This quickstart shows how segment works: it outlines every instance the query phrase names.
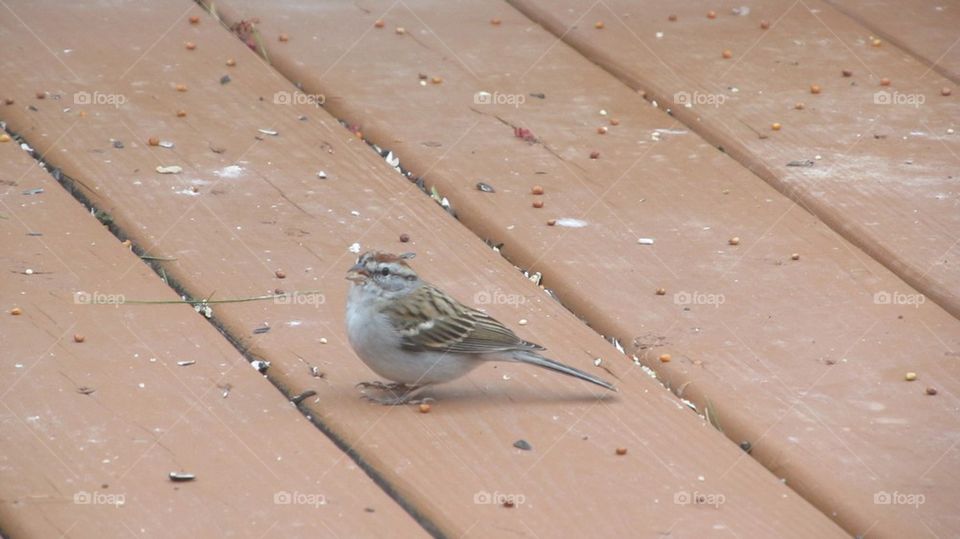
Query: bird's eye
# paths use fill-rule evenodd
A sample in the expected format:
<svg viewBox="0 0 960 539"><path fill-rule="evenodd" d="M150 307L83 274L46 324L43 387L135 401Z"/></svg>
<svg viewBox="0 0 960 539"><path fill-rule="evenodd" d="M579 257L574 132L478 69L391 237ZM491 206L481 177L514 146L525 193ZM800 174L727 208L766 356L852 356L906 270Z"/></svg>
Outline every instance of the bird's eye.
<svg viewBox="0 0 960 539"><path fill-rule="evenodd" d="M380 273L384 276L388 276L390 273L390 271L388 267L383 267Z"/></svg>

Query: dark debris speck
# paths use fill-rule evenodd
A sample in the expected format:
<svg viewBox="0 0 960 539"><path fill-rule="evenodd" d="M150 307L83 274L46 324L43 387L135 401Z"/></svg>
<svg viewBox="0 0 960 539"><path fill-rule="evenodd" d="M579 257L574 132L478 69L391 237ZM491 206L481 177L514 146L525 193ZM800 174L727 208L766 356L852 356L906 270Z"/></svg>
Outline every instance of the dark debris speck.
<svg viewBox="0 0 960 539"><path fill-rule="evenodd" d="M531 444L525 440L521 439L514 442L513 446L521 450L528 451L532 450Z"/></svg>

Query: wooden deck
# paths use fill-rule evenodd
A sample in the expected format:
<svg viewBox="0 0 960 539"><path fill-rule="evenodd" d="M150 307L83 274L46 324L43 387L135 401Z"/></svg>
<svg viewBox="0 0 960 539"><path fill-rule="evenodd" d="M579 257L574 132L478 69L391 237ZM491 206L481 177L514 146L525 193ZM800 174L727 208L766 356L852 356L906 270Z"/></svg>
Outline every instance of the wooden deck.
<svg viewBox="0 0 960 539"><path fill-rule="evenodd" d="M513 0L510 4L432 1L317 2L229 0L200 6L188 1L124 5L12 3L0 21L4 78L0 116L14 140L0 143L0 223L3 266L0 370L0 534L5 536L352 537L406 536L871 537L948 537L960 534L960 420L956 419L960 386L960 211L956 7L920 1L902 18L894 1L844 5L764 1L735 16L735 4ZM362 402L354 384L375 378L346 344L342 320L352 245L418 254L413 264L422 275L544 345L555 358L618 382L614 397L576 381L513 365L490 365L434 391L431 411ZM293 291L296 301L216 302L274 294ZM176 298L210 298L208 317ZM370 145L400 160L403 176ZM172 482L170 472L195 474L193 481ZM450 204L449 213L417 185ZM261 375L249 362L269 361Z"/></svg>

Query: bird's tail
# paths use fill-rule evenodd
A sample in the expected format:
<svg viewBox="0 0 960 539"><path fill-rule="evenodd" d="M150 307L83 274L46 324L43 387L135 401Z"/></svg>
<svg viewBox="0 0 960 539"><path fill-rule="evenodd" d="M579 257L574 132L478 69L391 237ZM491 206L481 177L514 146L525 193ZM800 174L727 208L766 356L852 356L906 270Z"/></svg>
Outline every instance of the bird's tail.
<svg viewBox="0 0 960 539"><path fill-rule="evenodd" d="M618 391L616 387L610 383L602 379L575 368L528 351L517 351L513 356L517 361L534 365L593 383L612 391Z"/></svg>

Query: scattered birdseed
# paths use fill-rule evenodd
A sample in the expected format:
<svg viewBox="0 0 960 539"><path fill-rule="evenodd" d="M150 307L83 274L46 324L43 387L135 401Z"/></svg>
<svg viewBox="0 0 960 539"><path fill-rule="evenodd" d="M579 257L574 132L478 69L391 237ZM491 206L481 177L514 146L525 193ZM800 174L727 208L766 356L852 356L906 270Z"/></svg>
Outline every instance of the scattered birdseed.
<svg viewBox="0 0 960 539"><path fill-rule="evenodd" d="M738 237L733 237L729 239L728 242L731 245L739 245L740 241L740 238Z"/></svg>
<svg viewBox="0 0 960 539"><path fill-rule="evenodd" d="M406 33L406 31L404 27L396 27L395 32L398 35L402 35Z"/></svg>
<svg viewBox="0 0 960 539"><path fill-rule="evenodd" d="M600 155L600 152L596 151L592 151L590 154L590 159L598 159Z"/></svg>
<svg viewBox="0 0 960 539"><path fill-rule="evenodd" d="M200 20L199 16L193 15L195 16L190 16L189 20L190 24L197 24L201 21Z"/></svg>
<svg viewBox="0 0 960 539"><path fill-rule="evenodd" d="M42 188L33 188L35 189L30 189L22 192L23 195L30 196L44 193L44 189Z"/></svg>
<svg viewBox="0 0 960 539"><path fill-rule="evenodd" d="M224 85L230 83L232 79L229 75L223 75L220 79L219 81L221 85Z"/></svg>
<svg viewBox="0 0 960 539"><path fill-rule="evenodd" d="M615 451L616 455L621 456L626 455L627 453L627 448L622 447L618 447Z"/></svg>
<svg viewBox="0 0 960 539"><path fill-rule="evenodd" d="M771 129L775 131L779 131L781 128L782 127L780 123L774 122L776 123L771 124Z"/></svg>
<svg viewBox="0 0 960 539"><path fill-rule="evenodd" d="M158 146L161 140L157 137L150 137L148 140L148 145L151 146Z"/></svg>
<svg viewBox="0 0 960 539"><path fill-rule="evenodd" d="M176 84L175 86L175 90L179 92L186 92L188 87L184 84Z"/></svg>
<svg viewBox="0 0 960 539"><path fill-rule="evenodd" d="M196 364L196 360L182 360L184 361L179 361L178 360L177 365L182 367L189 366Z"/></svg>
<svg viewBox="0 0 960 539"><path fill-rule="evenodd" d="M285 42L289 41L289 37L287 34L283 33L281 33L280 35L279 33L278 40L281 42Z"/></svg>
<svg viewBox="0 0 960 539"><path fill-rule="evenodd" d="M672 360L672 356L668 353L664 353L659 356L659 361L663 363L667 363L671 361Z"/></svg>
<svg viewBox="0 0 960 539"><path fill-rule="evenodd" d="M800 259L800 254L798 253L794 253L791 255L791 259L795 261Z"/></svg>
<svg viewBox="0 0 960 539"><path fill-rule="evenodd" d="M842 69L842 76L845 77L850 77L854 74L853 73L852 71L848 69L844 69L843 71Z"/></svg>
<svg viewBox="0 0 960 539"><path fill-rule="evenodd" d="M383 20L379 20L379 19L375 21L374 26L377 28L382 28L385 26L385 22Z"/></svg>
<svg viewBox="0 0 960 539"><path fill-rule="evenodd" d="M639 238L637 242L638 244L645 245L653 245L654 243L654 239L650 238Z"/></svg>
<svg viewBox="0 0 960 539"><path fill-rule="evenodd" d="M14 308L10 309L9 313L14 316L18 316L22 314L22 309L18 307L12 307Z"/></svg>
<svg viewBox="0 0 960 539"><path fill-rule="evenodd" d="M174 143L170 141L161 141L157 144L160 146L166 149L171 149L175 147Z"/></svg>
<svg viewBox="0 0 960 539"><path fill-rule="evenodd" d="M490 185L486 183L482 182L478 182L476 185L477 189L483 192L490 193L494 193L495 189Z"/></svg>
<svg viewBox="0 0 960 539"><path fill-rule="evenodd" d="M797 110L802 110L805 108L805 104L802 102L797 102L794 107Z"/></svg>
<svg viewBox="0 0 960 539"><path fill-rule="evenodd" d="M5 142L9 142L11 139L11 138L8 134L4 133L2 134L0 134L0 142L5 143Z"/></svg>
<svg viewBox="0 0 960 539"><path fill-rule="evenodd" d="M602 29L605 27L605 23L602 21L596 21L594 25L595 29Z"/></svg>
<svg viewBox="0 0 960 539"><path fill-rule="evenodd" d="M316 174L318 178L323 179L327 179L328 177L327 173L324 171L320 171Z"/></svg>
<svg viewBox="0 0 960 539"><path fill-rule="evenodd" d="M727 59L728 59L732 58L733 54L731 50L724 50L722 53L722 58Z"/></svg>
<svg viewBox="0 0 960 539"><path fill-rule="evenodd" d="M520 325L527 325L528 323L529 322L525 319L520 319L518 323Z"/></svg>
<svg viewBox="0 0 960 539"><path fill-rule="evenodd" d="M711 10L707 12L706 17L709 19L715 19L717 15L715 11Z"/></svg>
<svg viewBox="0 0 960 539"><path fill-rule="evenodd" d="M608 128L606 126L602 126L597 128L597 133L602 135L607 133L608 132Z"/></svg>
<svg viewBox="0 0 960 539"><path fill-rule="evenodd" d="M770 28L770 24L769 21L763 20L760 23L760 28L765 30Z"/></svg>
<svg viewBox="0 0 960 539"><path fill-rule="evenodd" d="M500 25L502 21L501 20L500 18L493 18L490 20L490 24L496 26Z"/></svg>
<svg viewBox="0 0 960 539"><path fill-rule="evenodd" d="M878 47L882 45L882 41L879 39L874 38L871 42L871 45L875 47Z"/></svg>
<svg viewBox="0 0 960 539"><path fill-rule="evenodd" d="M536 200L532 202L532 205L533 207L538 209L543 207L544 205L543 201L541 200Z"/></svg>
<svg viewBox="0 0 960 539"><path fill-rule="evenodd" d="M907 372L905 375L905 380L908 381L913 381L917 379L917 374L914 372Z"/></svg>
<svg viewBox="0 0 960 539"><path fill-rule="evenodd" d="M532 450L532 447L530 443L523 439L520 439L513 443L513 447L517 448L521 450L528 451Z"/></svg>
<svg viewBox="0 0 960 539"><path fill-rule="evenodd" d="M187 116L187 112L183 110L179 110L176 112L176 116L179 117L185 117Z"/></svg>
<svg viewBox="0 0 960 539"><path fill-rule="evenodd" d="M271 364L270 362L262 360L255 360L251 362L251 366L256 370L262 374L265 374L269 368Z"/></svg>
<svg viewBox="0 0 960 539"><path fill-rule="evenodd" d="M405 243L409 242L410 238L409 234L403 233L399 236L399 238L400 242Z"/></svg>
<svg viewBox="0 0 960 539"><path fill-rule="evenodd" d="M941 95L944 96L949 96L953 93L952 92L951 88L947 87L943 87L941 90Z"/></svg>
<svg viewBox="0 0 960 539"><path fill-rule="evenodd" d="M938 390L934 387L931 386L926 388L926 394L932 396L937 394Z"/></svg>
<svg viewBox="0 0 960 539"><path fill-rule="evenodd" d="M668 17L668 21L672 22L676 22L677 20L677 15L673 14L670 14Z"/></svg>
<svg viewBox="0 0 960 539"><path fill-rule="evenodd" d="M557 223L556 219L551 219L547 221L547 225L550 226L555 226Z"/></svg>
<svg viewBox="0 0 960 539"><path fill-rule="evenodd" d="M276 136L278 135L278 131L270 129L258 129L258 132L270 136Z"/></svg>
<svg viewBox="0 0 960 539"><path fill-rule="evenodd" d="M423 414L429 413L431 410L431 405L428 403L420 403L418 407L419 412Z"/></svg>
<svg viewBox="0 0 960 539"><path fill-rule="evenodd" d="M192 481L196 479L195 475L191 473L181 472L169 472L169 479L174 482L185 482Z"/></svg>
<svg viewBox="0 0 960 539"><path fill-rule="evenodd" d="M531 192L534 195L540 195L544 194L544 189L541 185L536 185L532 187Z"/></svg>
<svg viewBox="0 0 960 539"><path fill-rule="evenodd" d="M821 88L818 84L814 84L810 86L810 90L811 94L820 94L821 92Z"/></svg>
<svg viewBox="0 0 960 539"><path fill-rule="evenodd" d="M275 271L275 276L279 279L284 279L286 276L285 272L281 269L279 269Z"/></svg>
<svg viewBox="0 0 960 539"><path fill-rule="evenodd" d="M188 41L184 43L185 48L188 50L195 50L197 45L193 42Z"/></svg>
<svg viewBox="0 0 960 539"><path fill-rule="evenodd" d="M84 395L89 395L95 392L96 390L97 389L85 386L80 386L82 387L77 388L77 392Z"/></svg>
<svg viewBox="0 0 960 539"><path fill-rule="evenodd" d="M178 174L182 172L182 167L175 165L170 166L157 166L155 171L161 174Z"/></svg>
<svg viewBox="0 0 960 539"><path fill-rule="evenodd" d="M664 295L666 294L666 290L663 288L657 288L656 291L656 295Z"/></svg>
<svg viewBox="0 0 960 539"><path fill-rule="evenodd" d="M232 58L228 58L225 63L227 67L234 67L236 64L236 60Z"/></svg>

